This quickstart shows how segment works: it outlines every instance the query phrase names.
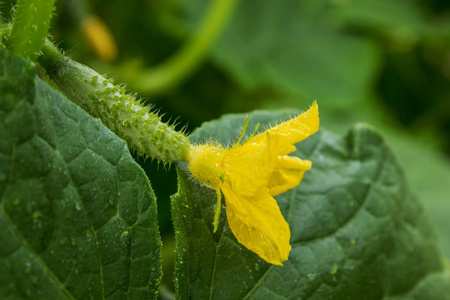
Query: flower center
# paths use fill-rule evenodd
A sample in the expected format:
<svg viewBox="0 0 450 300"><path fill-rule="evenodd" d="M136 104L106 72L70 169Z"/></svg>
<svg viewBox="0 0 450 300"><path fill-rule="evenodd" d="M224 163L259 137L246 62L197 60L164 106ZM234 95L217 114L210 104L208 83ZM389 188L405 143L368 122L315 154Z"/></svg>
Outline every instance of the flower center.
<svg viewBox="0 0 450 300"><path fill-rule="evenodd" d="M215 145L206 144L204 145L193 146L190 151L188 159L188 168L191 173L201 184L213 189L217 189L223 181L224 175L224 171L222 165L224 155L227 150Z"/></svg>

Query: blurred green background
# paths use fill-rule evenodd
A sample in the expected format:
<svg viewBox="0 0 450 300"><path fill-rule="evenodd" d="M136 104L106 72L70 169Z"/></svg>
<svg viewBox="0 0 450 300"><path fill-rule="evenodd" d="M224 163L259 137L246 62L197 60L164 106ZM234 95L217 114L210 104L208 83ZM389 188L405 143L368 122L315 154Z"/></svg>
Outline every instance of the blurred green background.
<svg viewBox="0 0 450 300"><path fill-rule="evenodd" d="M404 169L412 189L421 199L437 227L445 255L450 258L450 0L287 0L283 1L263 0L229 1L230 15L221 22L213 43L207 44L205 55L198 55L196 62L186 70L186 75L161 92L154 89L142 79L193 41L204 26L201 20L212 11L211 4L227 2L223 0L137 0L133 1L111 0L59 0L51 32L56 43L74 59L122 83L164 114L163 120L171 120L191 132L205 121L215 119L226 113L247 112L256 109L277 109L288 107L304 110L316 99L320 107L321 127L343 135L356 122L370 123L381 130ZM169 197L176 192L176 176L174 166L168 168L151 161L136 158L148 174L158 199L160 228L165 246L163 256L165 266L170 269L170 257L173 253L173 240ZM109 30L117 48L117 53L107 58L94 49L93 42L87 38L85 22L90 16L97 16ZM11 19L11 8L15 1L1 1L2 17ZM171 272L166 269L164 280L169 287Z"/></svg>

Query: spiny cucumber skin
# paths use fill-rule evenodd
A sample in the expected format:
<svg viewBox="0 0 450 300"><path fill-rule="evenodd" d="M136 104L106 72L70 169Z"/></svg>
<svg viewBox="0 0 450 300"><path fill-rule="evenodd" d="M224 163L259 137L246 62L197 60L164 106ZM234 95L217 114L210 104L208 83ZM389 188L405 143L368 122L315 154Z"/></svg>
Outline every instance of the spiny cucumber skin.
<svg viewBox="0 0 450 300"><path fill-rule="evenodd" d="M53 71L51 77L65 94L70 99L93 116L99 118L111 130L127 142L129 147L135 150L138 154L149 156L165 163L171 163L187 160L187 155L190 145L188 138L181 132L177 131L171 126L161 121L160 117L138 101L133 96L126 93L124 88L113 84L111 80L106 79L91 69L70 59L63 59L55 73Z"/></svg>

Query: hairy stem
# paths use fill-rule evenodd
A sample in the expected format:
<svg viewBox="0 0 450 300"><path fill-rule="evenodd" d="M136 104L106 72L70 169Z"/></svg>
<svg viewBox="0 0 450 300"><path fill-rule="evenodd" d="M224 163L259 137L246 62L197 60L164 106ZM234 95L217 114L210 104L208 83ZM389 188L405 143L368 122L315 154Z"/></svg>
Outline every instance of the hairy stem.
<svg viewBox="0 0 450 300"><path fill-rule="evenodd" d="M32 61L36 60L47 36L54 8L54 0L19 0L16 9L13 24L10 35L7 42L7 45L10 51Z"/></svg>

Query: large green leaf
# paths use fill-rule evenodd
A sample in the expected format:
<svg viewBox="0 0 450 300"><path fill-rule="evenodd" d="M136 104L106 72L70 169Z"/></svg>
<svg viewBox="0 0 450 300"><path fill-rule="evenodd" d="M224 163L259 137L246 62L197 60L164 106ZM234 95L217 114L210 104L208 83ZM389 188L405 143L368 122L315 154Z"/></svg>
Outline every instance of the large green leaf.
<svg viewBox="0 0 450 300"><path fill-rule="evenodd" d="M289 259L283 267L270 265L238 243L229 229L223 208L218 232L214 234L212 224L216 198L214 191L199 185L191 176L184 165L179 166L179 192L171 199L177 244L176 273L176 286L178 298L209 299L391 299L450 299L450 276L446 269L436 241L436 236L422 207L409 190L403 174L391 152L377 131L366 125L358 125L353 127L345 137L338 137L322 129L318 133L297 145L297 151L292 154L313 161L313 168L307 172L299 187L276 197L282 212L290 225L292 250ZM238 135L244 120L244 115L232 115L204 125L192 135L192 141L209 141L214 138L225 145L232 143ZM284 111L276 113L258 112L250 114L250 128L260 121L261 129L293 115L296 111Z"/></svg>
<svg viewBox="0 0 450 300"><path fill-rule="evenodd" d="M450 181L450 162L449 158L439 151L433 143L426 139L416 135L399 126L388 116L383 113L383 109L379 106L373 105L363 109L359 106L340 113L332 113L325 108L321 110L321 124L328 128L333 128L333 132L344 133L353 123L357 123L363 120L372 124L382 131L387 142L397 158L399 164L404 171L412 192L418 196L427 211L431 217L439 234L439 238L445 256L450 259L450 218L447 217L450 213L450 204L448 184ZM290 106L295 106L295 103L289 102Z"/></svg>
<svg viewBox="0 0 450 300"><path fill-rule="evenodd" d="M399 163L403 166L412 191L416 193L423 202L424 207L432 218L433 222L436 226L443 252L447 259L450 259L450 220L449 216L450 212L449 185L450 179L450 159L422 140L414 139L409 136L393 130L387 131L387 140L391 142L394 153L398 156Z"/></svg>
<svg viewBox="0 0 450 300"><path fill-rule="evenodd" d="M284 94L295 95L302 99L317 99L331 107L346 108L351 104L365 102L368 94L373 93L373 84L380 70L381 52L388 44L391 48L407 50L419 42L448 37L448 22L435 25L417 1L403 0L354 0L350 1L300 0L273 1L269 0L247 0L238 2L232 16L211 52L212 59L240 85L247 89L263 89L268 87ZM192 32L195 32L209 7L210 0L195 0L182 2L186 12L185 20Z"/></svg>
<svg viewBox="0 0 450 300"><path fill-rule="evenodd" d="M347 1L335 2L333 6L333 19L346 25L356 28L360 30L372 32L387 38L390 45L405 50L417 43L438 38L443 40L447 39L449 34L448 27L450 25L447 20L439 20L439 14L433 15L429 5L415 0L399 0L395 1L385 0L371 1L373 0L355 0Z"/></svg>
<svg viewBox="0 0 450 300"><path fill-rule="evenodd" d="M307 99L320 99L329 105L346 106L364 98L376 73L376 64L378 60L378 49L368 40L337 32L337 28L330 18L326 1L310 0L293 0L283 1L261 0L247 0L239 2L230 21L212 50L213 59L234 78L239 84L248 89L267 87L297 95ZM194 29L208 7L208 0L185 1L187 19Z"/></svg>
<svg viewBox="0 0 450 300"><path fill-rule="evenodd" d="M124 142L116 137L97 120L92 118L36 76L34 66L0 48L0 269L0 299L132 299L155 298L157 294L161 275L160 262L160 252L161 244L158 231L155 196L148 180L141 168L134 162Z"/></svg>

